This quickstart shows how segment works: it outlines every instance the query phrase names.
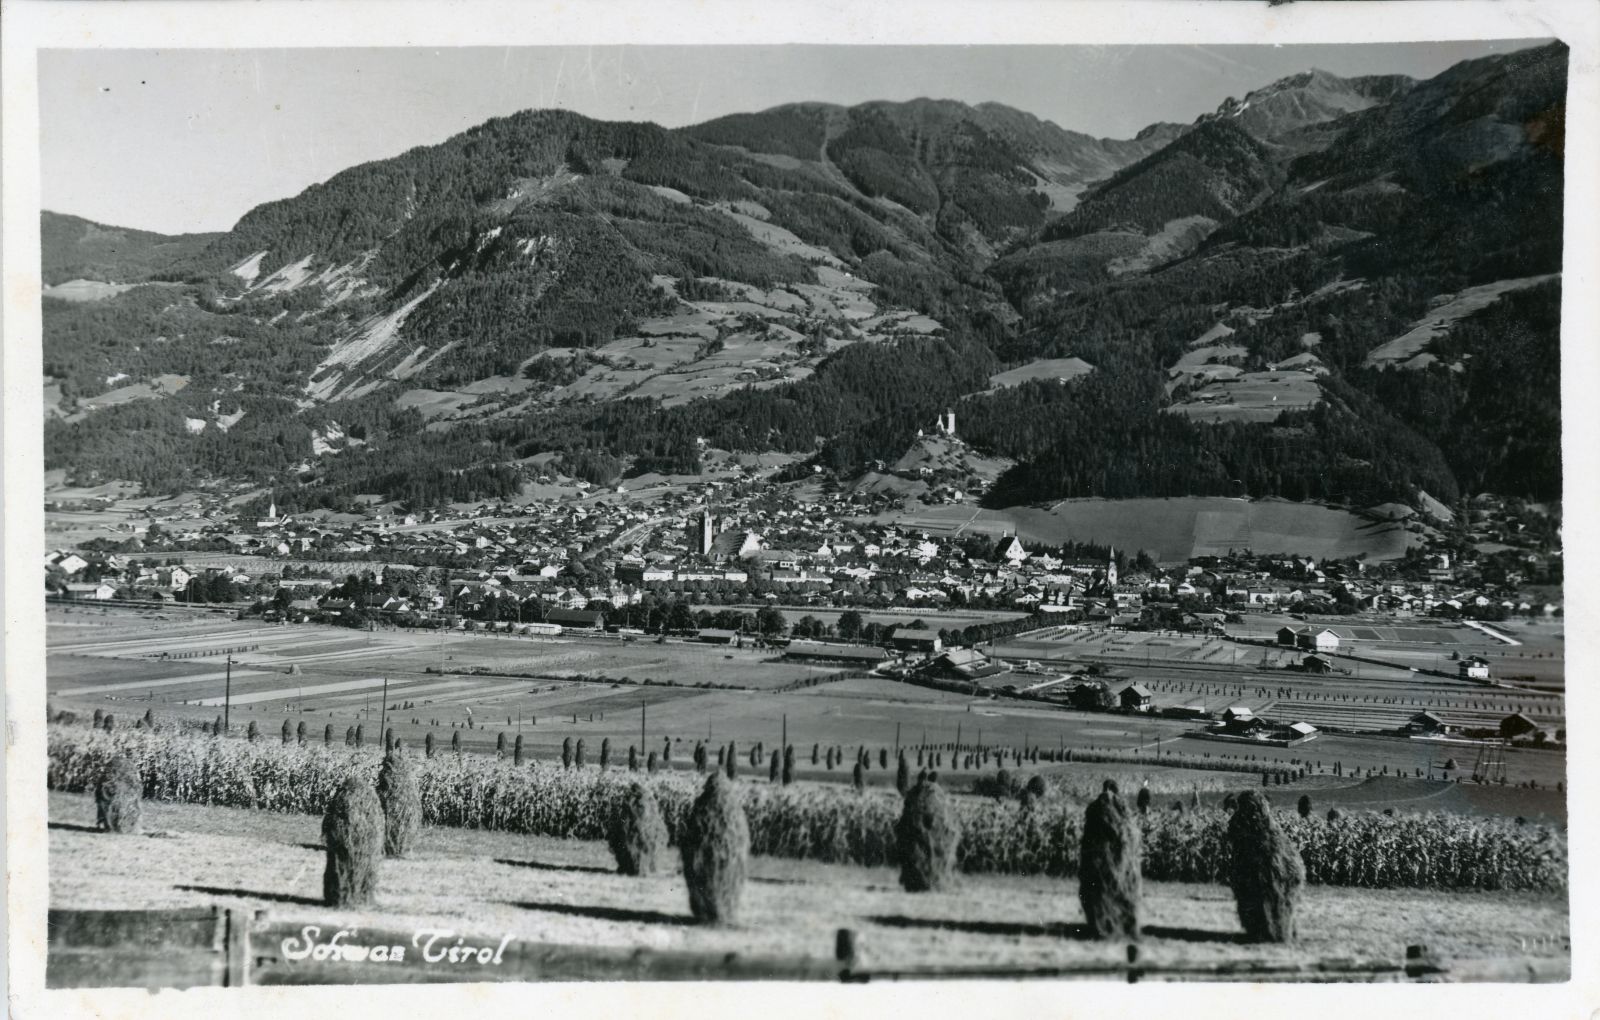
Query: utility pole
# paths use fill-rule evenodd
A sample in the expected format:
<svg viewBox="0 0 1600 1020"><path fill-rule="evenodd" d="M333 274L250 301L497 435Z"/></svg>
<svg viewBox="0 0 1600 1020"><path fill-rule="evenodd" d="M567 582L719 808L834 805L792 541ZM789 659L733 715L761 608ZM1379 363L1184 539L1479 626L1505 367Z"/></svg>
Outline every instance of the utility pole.
<svg viewBox="0 0 1600 1020"><path fill-rule="evenodd" d="M901 727L901 723L897 720L896 724L895 753L898 758L900 751Z"/></svg>
<svg viewBox="0 0 1600 1020"><path fill-rule="evenodd" d="M231 676L232 656L228 655L226 662L224 732L231 732L230 716L231 712Z"/></svg>
<svg viewBox="0 0 1600 1020"><path fill-rule="evenodd" d="M380 716L379 736L380 742L384 737L386 722L387 684L387 676L383 680L383 685Z"/></svg>
<svg viewBox="0 0 1600 1020"><path fill-rule="evenodd" d="M787 717L785 712L782 717L782 742L780 746L780 751L786 750L788 746L787 737Z"/></svg>
<svg viewBox="0 0 1600 1020"><path fill-rule="evenodd" d="M640 745L641 755L647 751L646 742L646 707L645 703L641 702L641 734Z"/></svg>

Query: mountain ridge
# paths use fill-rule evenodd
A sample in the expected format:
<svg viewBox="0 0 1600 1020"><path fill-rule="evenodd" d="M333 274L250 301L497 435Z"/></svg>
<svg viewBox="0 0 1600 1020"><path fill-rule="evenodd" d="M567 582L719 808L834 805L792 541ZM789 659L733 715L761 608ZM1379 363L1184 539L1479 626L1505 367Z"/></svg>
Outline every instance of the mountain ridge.
<svg viewBox="0 0 1600 1020"><path fill-rule="evenodd" d="M49 462L84 474L135 470L147 486L190 484L206 472L285 480L324 500L352 491L452 492L452 465L486 465L471 485L515 485L523 459L553 452L603 480L642 470L694 471L698 439L726 449L805 455L796 469L846 477L905 454L919 422L958 402L966 443L1013 463L989 498L1028 502L1053 496L1236 493L1308 499L1405 499L1421 487L1449 499L1477 456L1532 496L1559 492L1559 467L1505 468L1533 382L1484 404L1478 366L1495 360L1473 318L1435 342L1437 363L1383 378L1364 366L1368 351L1410 328L1433 300L1477 284L1558 272L1565 48L1555 44L1459 65L1428 81L1307 71L1254 90L1187 125L1154 124L1127 140L1094 139L1009 107L929 99L839 106L803 102L674 129L535 110L493 119L437 144L350 168L289 198L251 209L230 232L177 244L145 237L144 278L180 283L179 297L147 287L76 306L46 298L47 366L63 404L46 429ZM1474 314L1512 316L1524 350L1548 349L1554 283ZM111 403L99 398L119 385L168 374L188 380L181 390ZM988 379L1004 370L1066 362L1089 366L1066 381L1020 372L1021 385L995 388ZM1429 412L1478 437L1472 451L1437 432Z"/></svg>

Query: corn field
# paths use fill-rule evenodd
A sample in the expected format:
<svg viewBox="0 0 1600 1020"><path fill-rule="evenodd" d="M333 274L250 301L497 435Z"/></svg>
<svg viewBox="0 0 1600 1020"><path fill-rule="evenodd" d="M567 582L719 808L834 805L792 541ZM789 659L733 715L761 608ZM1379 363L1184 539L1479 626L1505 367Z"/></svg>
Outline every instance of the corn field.
<svg viewBox="0 0 1600 1020"><path fill-rule="evenodd" d="M1279 812L1279 821L1300 847L1310 883L1385 888L1562 890L1567 884L1568 852L1564 834L1546 827L1441 813L1397 816L1353 812L1334 822ZM150 799L297 813L319 813L352 770L376 780L381 750L227 740L148 730L99 731L53 724L49 729L48 786L66 792L90 791L115 754L124 753L137 763ZM675 833L701 783L694 774L563 769L556 763L536 762L521 767L485 756L445 753L417 760L424 821L428 824L590 840L604 839L606 821L632 781L646 782L657 795L669 832ZM831 784L772 785L746 781L741 784L755 854L871 866L892 864L900 798L891 790L856 791ZM1025 808L1016 801L957 797L964 830L957 855L963 872L1074 876L1083 804L1057 792ZM1143 875L1155 881L1222 882L1228 872L1227 813L1219 808L1184 811L1158 810L1143 816Z"/></svg>

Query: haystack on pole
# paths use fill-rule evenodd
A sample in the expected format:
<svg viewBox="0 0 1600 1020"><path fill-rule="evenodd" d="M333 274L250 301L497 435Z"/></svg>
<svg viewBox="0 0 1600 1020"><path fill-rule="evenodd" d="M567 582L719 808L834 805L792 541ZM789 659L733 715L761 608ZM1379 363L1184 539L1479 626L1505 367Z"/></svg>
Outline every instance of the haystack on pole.
<svg viewBox="0 0 1600 1020"><path fill-rule="evenodd" d="M1279 826L1263 796L1251 788L1238 796L1235 809L1228 823L1227 837L1230 849L1229 883L1233 890L1238 914L1247 939L1260 942L1289 942L1296 938L1296 908L1305 879L1304 863L1298 849Z"/></svg>
<svg viewBox="0 0 1600 1020"><path fill-rule="evenodd" d="M737 922L748 869L750 842L748 822L734 782L722 773L712 773L684 822L681 848L683 871L688 889L691 913L702 924L731 924Z"/></svg>
<svg viewBox="0 0 1600 1020"><path fill-rule="evenodd" d="M324 902L326 906L344 908L370 905L374 900L379 864L383 851L385 824L382 806L374 788L359 775L351 775L331 801L323 820L323 836L327 854L324 875Z"/></svg>
<svg viewBox="0 0 1600 1020"><path fill-rule="evenodd" d="M108 764L95 789L98 828L109 833L138 833L141 827L142 811L143 781L138 768L128 756L118 753Z"/></svg>
<svg viewBox="0 0 1600 1020"><path fill-rule="evenodd" d="M643 783L633 782L618 804L607 828L607 838L620 874L631 876L649 876L657 871L660 857L668 846L668 836L663 818L654 794Z"/></svg>
<svg viewBox="0 0 1600 1020"><path fill-rule="evenodd" d="M937 783L937 773L925 776L904 796L901 814L895 828L896 856L900 864L900 884L909 892L937 891L949 887L955 874L961 830L960 821L950 797Z"/></svg>
<svg viewBox="0 0 1600 1020"><path fill-rule="evenodd" d="M1139 922L1142 892L1140 868L1141 835L1138 821L1122 799L1115 783L1107 779L1099 797L1087 806L1079 849L1079 898L1090 934L1099 939L1138 939L1140 931Z"/></svg>

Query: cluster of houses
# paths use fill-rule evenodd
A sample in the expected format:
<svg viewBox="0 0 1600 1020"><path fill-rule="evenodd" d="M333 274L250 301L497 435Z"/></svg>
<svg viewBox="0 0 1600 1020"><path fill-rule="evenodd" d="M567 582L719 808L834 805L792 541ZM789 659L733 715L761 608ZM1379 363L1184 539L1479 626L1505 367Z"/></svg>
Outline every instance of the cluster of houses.
<svg viewBox="0 0 1600 1020"><path fill-rule="evenodd" d="M154 567L135 563L131 557L115 554L85 556L70 550L57 550L47 554L45 560L47 587L58 599L77 601L105 601L114 599L119 591L141 589L149 593L151 598L171 601L188 587L195 573L181 565ZM248 575L240 574L238 580L242 583L251 581ZM53 580L54 588L47 586Z"/></svg>
<svg viewBox="0 0 1600 1020"><path fill-rule="evenodd" d="M367 608L389 613L449 613L471 617L506 598L569 611L636 605L646 592L719 592L795 605L951 606L979 604L1125 628L1218 630L1229 613L1325 609L1405 616L1496 607L1518 613L1555 611L1509 590L1457 585L1458 567L1443 553L1433 559L1424 579L1400 580L1382 566L1294 557L1200 559L1184 566L1119 571L1116 556L1075 559L1028 547L1014 534L983 542L942 536L868 517L869 495L834 491L806 501L706 481L667 492L648 504L630 501L625 494L586 485L583 498L410 511L397 503L370 500L358 510L280 513L275 502L263 516L241 519L221 506L179 507L135 530L132 544L169 556L187 549L219 550L288 560L330 560L330 578L342 558L434 567L448 575L431 589ZM188 582L184 574L124 577L102 568L83 577L89 557L64 550L47 562L59 598L101 599L127 587L170 596ZM1319 655L1336 650L1337 637L1321 630L1305 645L1299 635L1286 643Z"/></svg>

